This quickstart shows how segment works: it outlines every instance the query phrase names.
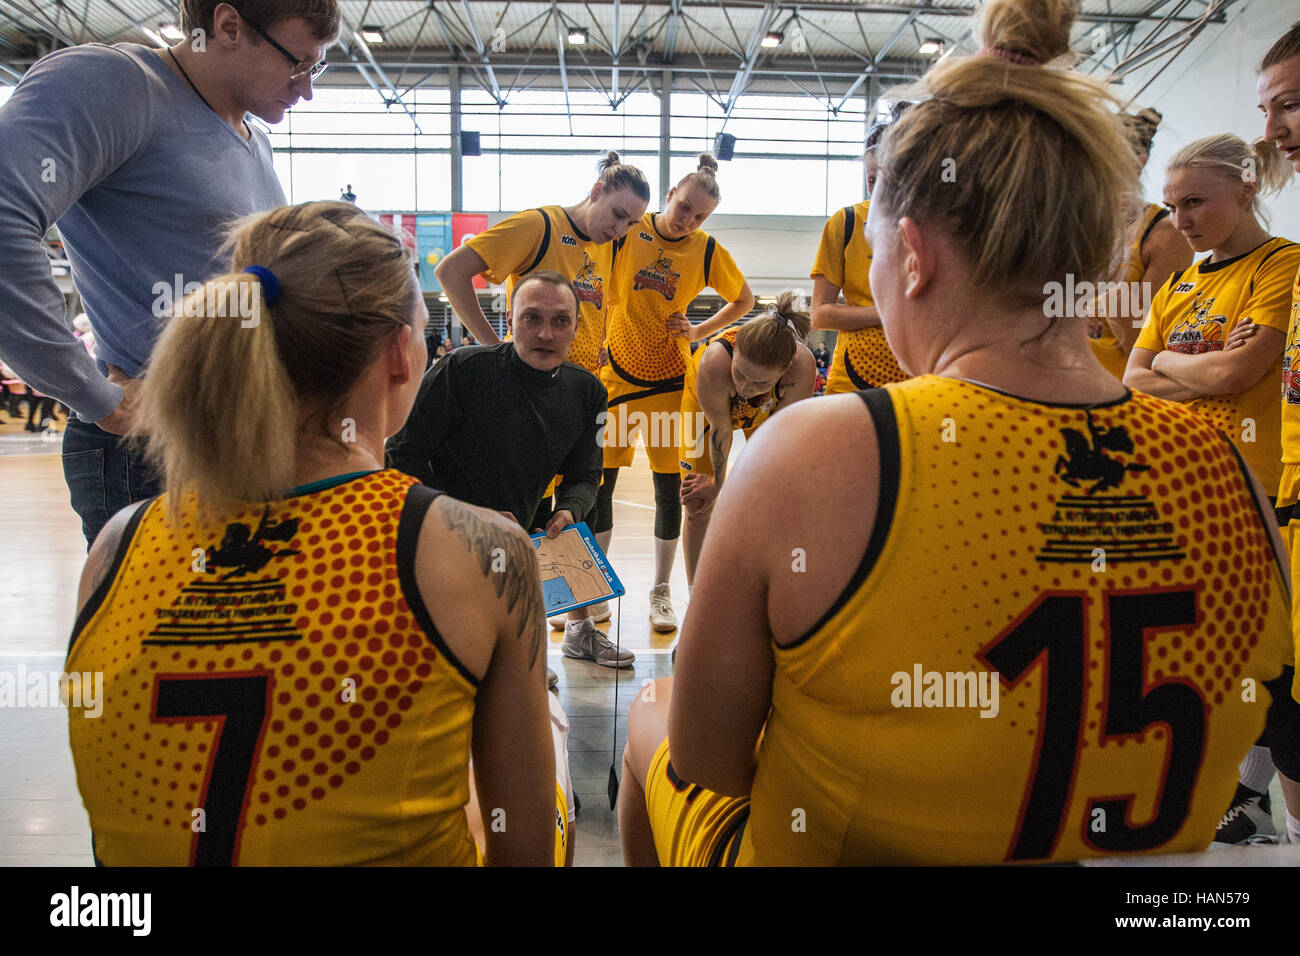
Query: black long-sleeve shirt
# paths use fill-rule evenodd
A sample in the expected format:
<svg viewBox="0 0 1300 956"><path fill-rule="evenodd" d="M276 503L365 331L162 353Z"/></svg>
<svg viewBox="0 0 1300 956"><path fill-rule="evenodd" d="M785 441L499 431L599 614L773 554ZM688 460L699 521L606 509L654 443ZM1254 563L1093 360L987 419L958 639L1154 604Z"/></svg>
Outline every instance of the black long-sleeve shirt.
<svg viewBox="0 0 1300 956"><path fill-rule="evenodd" d="M602 472L602 452L597 440L607 406L607 392L596 376L567 361L553 372L540 371L524 363L509 341L496 346L465 346L446 355L427 372L405 427L387 442L389 464L431 486L472 504L512 513L527 528L553 476L564 475L556 494L556 510L569 510L578 522L593 507Z"/></svg>

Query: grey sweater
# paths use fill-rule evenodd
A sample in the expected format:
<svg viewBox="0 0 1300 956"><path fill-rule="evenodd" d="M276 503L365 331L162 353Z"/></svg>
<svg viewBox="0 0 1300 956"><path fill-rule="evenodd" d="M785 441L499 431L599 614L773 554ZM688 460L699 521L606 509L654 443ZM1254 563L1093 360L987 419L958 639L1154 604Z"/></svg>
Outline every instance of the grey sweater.
<svg viewBox="0 0 1300 956"><path fill-rule="evenodd" d="M111 413L120 401L121 389L104 379L104 363L116 365L133 377L143 373L177 285L203 281L227 268L217 255L225 227L236 218L285 204L267 137L253 126L249 142L211 111L158 52L137 44L89 44L57 51L31 67L0 112L0 354L28 384L67 403L83 420L96 421ZM57 221L96 340L99 370L64 322L62 301L40 241L46 230Z"/></svg>

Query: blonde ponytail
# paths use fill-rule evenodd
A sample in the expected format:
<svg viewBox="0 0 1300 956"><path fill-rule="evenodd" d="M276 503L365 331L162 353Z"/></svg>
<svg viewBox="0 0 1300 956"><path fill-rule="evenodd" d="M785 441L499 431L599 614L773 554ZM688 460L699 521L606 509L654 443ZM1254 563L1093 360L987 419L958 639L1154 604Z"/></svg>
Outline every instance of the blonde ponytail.
<svg viewBox="0 0 1300 956"><path fill-rule="evenodd" d="M1251 145L1234 134L1224 133L1198 139L1181 148L1168 163L1166 172L1182 169L1203 169L1213 171L1234 182L1256 182L1257 189L1250 205L1250 213L1267 224L1267 217L1262 204L1263 197L1278 191L1288 183L1295 170L1269 140L1260 139Z"/></svg>
<svg viewBox="0 0 1300 956"><path fill-rule="evenodd" d="M233 271L207 282L185 300L160 335L142 386L133 435L146 441L149 460L162 475L173 521L178 517L181 495L194 492L204 518L232 508L279 497L292 487L298 437L311 427L342 446L340 408L389 335L414 321L419 295L410 254L395 235L348 202L317 202L277 209L236 223L227 240ZM266 270L267 280L245 271L250 266Z"/></svg>

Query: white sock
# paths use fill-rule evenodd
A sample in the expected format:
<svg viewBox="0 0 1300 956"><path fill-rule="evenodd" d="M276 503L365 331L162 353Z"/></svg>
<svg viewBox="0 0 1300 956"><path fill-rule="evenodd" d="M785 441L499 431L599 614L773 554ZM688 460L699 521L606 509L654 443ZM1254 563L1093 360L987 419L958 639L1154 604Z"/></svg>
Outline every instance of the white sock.
<svg viewBox="0 0 1300 956"><path fill-rule="evenodd" d="M1266 793L1276 771L1269 748L1262 746L1252 746L1239 766L1239 780L1242 785L1258 793Z"/></svg>
<svg viewBox="0 0 1300 956"><path fill-rule="evenodd" d="M1286 814L1286 830L1289 843L1300 844L1300 820L1298 820L1288 811Z"/></svg>

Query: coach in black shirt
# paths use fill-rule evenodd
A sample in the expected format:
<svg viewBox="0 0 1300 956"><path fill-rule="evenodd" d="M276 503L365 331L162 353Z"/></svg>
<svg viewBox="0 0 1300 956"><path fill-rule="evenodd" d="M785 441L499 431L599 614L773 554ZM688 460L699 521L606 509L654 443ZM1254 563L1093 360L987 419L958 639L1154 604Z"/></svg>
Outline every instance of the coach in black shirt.
<svg viewBox="0 0 1300 956"><path fill-rule="evenodd" d="M465 346L443 357L427 372L405 427L387 443L389 464L430 486L475 505L510 513L528 531L552 477L564 476L556 492L555 509L544 530L552 534L584 518L593 508L602 473L602 451L597 440L607 407L606 389L592 373L564 359L577 333L578 299L570 282L557 272L541 271L529 274L514 287L508 322L513 338L496 346ZM625 666L635 660L630 651L616 652L590 619L574 613L565 631L565 655L589 659L608 666Z"/></svg>

